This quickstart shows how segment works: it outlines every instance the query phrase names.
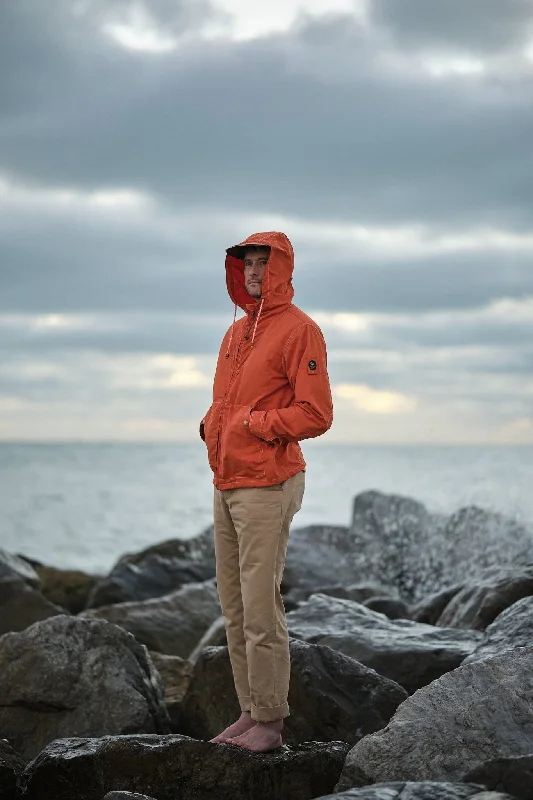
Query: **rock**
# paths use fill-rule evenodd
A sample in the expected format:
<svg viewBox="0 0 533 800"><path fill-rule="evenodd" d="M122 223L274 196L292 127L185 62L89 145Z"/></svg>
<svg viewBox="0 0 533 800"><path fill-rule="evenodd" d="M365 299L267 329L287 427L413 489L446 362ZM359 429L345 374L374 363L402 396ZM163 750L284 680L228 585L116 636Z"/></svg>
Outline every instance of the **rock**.
<svg viewBox="0 0 533 800"><path fill-rule="evenodd" d="M86 606L89 594L100 577L77 570L67 570L45 565L36 560L20 556L32 566L40 581L40 589L44 597L53 604L67 610L73 614L79 614Z"/></svg>
<svg viewBox="0 0 533 800"><path fill-rule="evenodd" d="M17 580L21 580L30 586L37 589L40 588L40 581L39 577L29 562L18 556L13 555L0 548L0 582Z"/></svg>
<svg viewBox="0 0 533 800"><path fill-rule="evenodd" d="M332 791L340 773L348 747L343 743L307 743L294 748L284 747L277 751L265 754L255 753L233 746L197 741L178 735L156 736L155 735L107 737L99 739L63 739L50 744L26 769L21 783L27 800L101 800L107 792L120 789L148 795L163 800L258 800L306 800Z"/></svg>
<svg viewBox="0 0 533 800"><path fill-rule="evenodd" d="M320 586L331 586L333 581L341 585L351 585L359 576L353 565L353 537L348 528L344 526L311 525L306 527L291 529L283 580L284 592L301 589L313 592Z"/></svg>
<svg viewBox="0 0 533 800"><path fill-rule="evenodd" d="M103 800L155 800L155 798L148 797L147 795L141 794L135 792L119 791L113 791L106 794Z"/></svg>
<svg viewBox="0 0 533 800"><path fill-rule="evenodd" d="M348 755L337 791L385 781L455 781L490 759L531 754L533 750L533 647L521 648L460 667L421 689L403 703L387 726L357 743Z"/></svg>
<svg viewBox="0 0 533 800"><path fill-rule="evenodd" d="M89 610L82 613L83 618L103 618L118 625L129 631L150 650L187 658L211 624L220 616L221 612L216 586L213 580L197 584L187 584L177 591L164 596L143 601L123 603Z"/></svg>
<svg viewBox="0 0 533 800"><path fill-rule="evenodd" d="M390 619L410 619L410 610L408 606L404 601L385 596L376 596L364 601L363 605L370 609L385 615Z"/></svg>
<svg viewBox="0 0 533 800"><path fill-rule="evenodd" d="M123 602L138 601L162 596L179 589L185 584L202 582L215 577L215 566L209 562L195 562L180 558L164 556L157 553L150 553L142 560L135 562L119 562L108 575L96 584L88 599L87 608L94 608Z"/></svg>
<svg viewBox="0 0 533 800"><path fill-rule="evenodd" d="M164 704L161 680L144 648L130 634L102 620L88 620L62 615L33 625L21 633L9 633L0 638L0 729L25 759L32 758L53 739L70 735L93 736L139 732L168 732L169 720Z"/></svg>
<svg viewBox="0 0 533 800"><path fill-rule="evenodd" d="M44 620L61 614L65 615L65 610L53 604L43 596L41 592L19 578L0 580L0 635L10 632L21 631L36 622Z"/></svg>
<svg viewBox="0 0 533 800"><path fill-rule="evenodd" d="M227 646L227 638L224 618L221 616L214 621L204 634L194 649L190 654L188 659L192 664L196 663L200 654L204 648L208 647Z"/></svg>
<svg viewBox="0 0 533 800"><path fill-rule="evenodd" d="M376 584L354 584L346 587L339 584L323 587L316 587L312 589L306 588L295 588L290 590L283 598L286 613L297 608L313 594L324 594L328 596L352 600L363 603L371 598L381 596L385 593L384 587L379 586Z"/></svg>
<svg viewBox="0 0 533 800"><path fill-rule="evenodd" d="M502 612L486 630L483 638L474 652L464 660L463 664L472 663L486 657L490 657L517 647L529 646L533 641L533 597L524 597Z"/></svg>
<svg viewBox="0 0 533 800"><path fill-rule="evenodd" d="M0 739L0 800L14 800L17 793L17 782L24 769L24 762L5 739Z"/></svg>
<svg viewBox="0 0 533 800"><path fill-rule="evenodd" d="M503 567L493 567L468 581L464 587L453 597L440 616L436 624L444 627L469 628L477 630L483 630L505 609L520 599L533 594L533 564L523 566Z"/></svg>
<svg viewBox="0 0 533 800"><path fill-rule="evenodd" d="M150 655L154 666L161 677L164 690L164 700L169 716L171 724L171 730L177 730L177 725L181 717L181 704L191 681L193 672L193 664L189 661L176 656L166 655L152 651Z"/></svg>
<svg viewBox="0 0 533 800"><path fill-rule="evenodd" d="M358 741L361 737L384 726L407 695L401 687L345 656L330 649L292 640L290 644L291 670L289 697L291 715L285 721L284 738L290 745L313 740L341 740L351 743ZM227 648L208 648L202 652L195 667L192 681L182 704L182 720L179 731L198 738L211 739L239 717L240 710L235 692Z"/></svg>
<svg viewBox="0 0 533 800"><path fill-rule="evenodd" d="M291 636L313 643L328 646L345 654L400 684L410 693L459 666L464 659L474 651L483 636L478 632L439 628L407 620L392 620L356 602L314 594L307 602L287 615L287 623Z"/></svg>
<svg viewBox="0 0 533 800"><path fill-rule="evenodd" d="M506 792L519 800L533 800L533 754L520 756L494 759L483 763L467 773L463 780L482 785L492 792Z"/></svg>
<svg viewBox="0 0 533 800"><path fill-rule="evenodd" d="M461 783L424 781L420 782L401 782L380 783L362 788L355 788L321 798L318 800L470 800L514 800L509 795L505 794L486 792L483 787Z"/></svg>
<svg viewBox="0 0 533 800"><path fill-rule="evenodd" d="M172 539L152 545L136 553L123 555L116 564L141 564L148 556L155 555L170 559L184 559L188 561L215 563L213 526L211 525L197 536L187 540L179 539Z"/></svg>
<svg viewBox="0 0 533 800"><path fill-rule="evenodd" d="M439 514L430 514L423 505L409 498L370 491L355 497L352 524L351 560L353 573L395 588L407 603L412 604L431 594L458 583L464 583L488 567L533 563L533 536L526 528L499 515L474 507L461 509L449 518Z"/></svg>
<svg viewBox="0 0 533 800"><path fill-rule="evenodd" d="M411 607L411 618L415 621L432 625L436 625L437 621L446 607L455 595L463 588L463 584L455 584L454 586L448 587L425 597L416 604Z"/></svg>

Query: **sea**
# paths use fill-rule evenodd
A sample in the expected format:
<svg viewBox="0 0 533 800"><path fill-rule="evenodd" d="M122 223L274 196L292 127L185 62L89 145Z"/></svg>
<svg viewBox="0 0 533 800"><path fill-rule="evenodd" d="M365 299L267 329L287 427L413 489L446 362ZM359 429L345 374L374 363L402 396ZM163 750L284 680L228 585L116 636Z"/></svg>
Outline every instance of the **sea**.
<svg viewBox="0 0 533 800"><path fill-rule="evenodd" d="M24 443L0 443L0 549L32 557L46 564L101 573L108 572L120 556L170 538L191 538L212 523L212 480L203 444L71 443ZM409 496L425 504L430 511L450 514L460 508L472 504L503 514L533 528L533 446L435 446L333 445L310 441L303 444L307 465L304 505L294 521L294 527L315 524L350 525L354 496L369 489Z"/></svg>

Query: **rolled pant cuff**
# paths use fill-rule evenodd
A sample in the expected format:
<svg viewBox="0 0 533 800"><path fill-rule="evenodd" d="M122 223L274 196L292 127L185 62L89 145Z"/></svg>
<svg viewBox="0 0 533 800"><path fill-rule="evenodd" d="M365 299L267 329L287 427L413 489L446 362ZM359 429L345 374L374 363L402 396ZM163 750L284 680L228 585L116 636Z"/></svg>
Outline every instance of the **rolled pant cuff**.
<svg viewBox="0 0 533 800"><path fill-rule="evenodd" d="M287 703L280 704L282 705L268 707L251 705L251 715L252 719L258 722L272 722L289 716L290 712L289 707Z"/></svg>
<svg viewBox="0 0 533 800"><path fill-rule="evenodd" d="M239 694L238 699L241 711L244 712L250 712L251 710L251 701L250 696L240 696Z"/></svg>

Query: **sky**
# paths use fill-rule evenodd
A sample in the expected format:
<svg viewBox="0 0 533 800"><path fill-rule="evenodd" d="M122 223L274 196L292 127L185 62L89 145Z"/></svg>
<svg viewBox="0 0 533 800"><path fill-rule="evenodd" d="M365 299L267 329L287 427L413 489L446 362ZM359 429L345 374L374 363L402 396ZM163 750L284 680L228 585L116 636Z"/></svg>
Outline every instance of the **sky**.
<svg viewBox="0 0 533 800"><path fill-rule="evenodd" d="M59 441L197 441L199 421L209 406L218 346L234 315L224 277L224 249L259 230L283 230L295 246L295 303L318 322L326 338L336 421L323 443L533 444L533 0L188 0L4 0L0 5L0 440Z"/></svg>

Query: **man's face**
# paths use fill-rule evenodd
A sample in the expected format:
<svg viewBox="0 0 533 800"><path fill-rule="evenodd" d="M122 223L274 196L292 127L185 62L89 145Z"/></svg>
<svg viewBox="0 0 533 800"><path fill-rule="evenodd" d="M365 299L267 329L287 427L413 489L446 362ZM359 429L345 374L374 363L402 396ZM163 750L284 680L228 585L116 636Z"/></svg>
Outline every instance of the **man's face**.
<svg viewBox="0 0 533 800"><path fill-rule="evenodd" d="M257 299L261 297L262 291L262 283L265 270L270 254L268 248L258 248L255 250L246 250L244 260L244 270L245 286L248 294Z"/></svg>

